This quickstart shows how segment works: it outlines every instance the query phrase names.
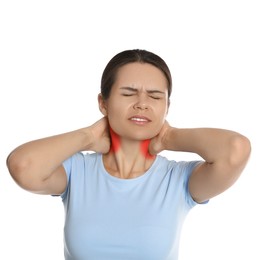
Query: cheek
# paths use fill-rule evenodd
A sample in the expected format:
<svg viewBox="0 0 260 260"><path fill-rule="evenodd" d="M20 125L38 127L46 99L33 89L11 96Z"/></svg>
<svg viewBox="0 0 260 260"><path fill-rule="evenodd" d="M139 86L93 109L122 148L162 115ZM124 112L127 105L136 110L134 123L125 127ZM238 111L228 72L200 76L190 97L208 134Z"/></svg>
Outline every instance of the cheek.
<svg viewBox="0 0 260 260"><path fill-rule="evenodd" d="M117 134L121 135L123 133L124 127L124 123L122 126L122 121L123 123L126 117L125 109L123 105L114 100L114 104L110 104L107 108L107 116L110 126Z"/></svg>
<svg viewBox="0 0 260 260"><path fill-rule="evenodd" d="M163 126L164 122L160 123L159 125L159 122L156 126L155 128L154 126L153 135L152 137L157 136L160 132Z"/></svg>
<svg viewBox="0 0 260 260"><path fill-rule="evenodd" d="M114 98L112 100L111 98L107 104L107 112L112 115L117 115L121 112L120 111L124 110L127 106L128 105L121 100L123 99L117 98L118 99Z"/></svg>
<svg viewBox="0 0 260 260"><path fill-rule="evenodd" d="M168 110L168 109L166 106L162 108L157 110L157 116L156 116L158 124L163 124L166 118Z"/></svg>
<svg viewBox="0 0 260 260"><path fill-rule="evenodd" d="M112 107L114 108L109 108L107 111L107 115L109 123L115 125L121 124L120 123L122 119L122 114L124 113L120 113L120 108L116 106Z"/></svg>
<svg viewBox="0 0 260 260"><path fill-rule="evenodd" d="M158 135L165 122L167 114L167 110L162 110L160 114L158 114L157 119L154 125L153 126L153 130L154 136Z"/></svg>
<svg viewBox="0 0 260 260"><path fill-rule="evenodd" d="M119 98L117 99L111 99L107 107L107 115L109 120L114 123L120 123L120 119L123 120L127 116L127 112L128 112L131 106L127 103Z"/></svg>

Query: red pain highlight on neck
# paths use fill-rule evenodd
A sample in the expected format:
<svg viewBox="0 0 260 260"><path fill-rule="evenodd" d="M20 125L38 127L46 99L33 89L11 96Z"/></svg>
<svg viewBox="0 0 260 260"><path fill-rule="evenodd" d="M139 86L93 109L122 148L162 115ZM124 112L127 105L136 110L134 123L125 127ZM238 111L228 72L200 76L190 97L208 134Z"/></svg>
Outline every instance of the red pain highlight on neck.
<svg viewBox="0 0 260 260"><path fill-rule="evenodd" d="M111 146L110 151L115 153L120 149L121 145L121 140L119 135L115 133L111 127L110 128ZM149 139L148 139L140 142L140 150L143 156L147 159L154 159L155 157L155 155L151 155L149 152L149 145L151 140Z"/></svg>
<svg viewBox="0 0 260 260"><path fill-rule="evenodd" d="M140 147L141 151L145 158L150 159L154 159L155 157L155 155L151 155L149 152L149 145L151 141L151 139L147 139L147 140L142 141L140 145Z"/></svg>
<svg viewBox="0 0 260 260"><path fill-rule="evenodd" d="M120 137L113 131L111 127L110 128L111 144L111 146L110 151L115 153L116 152L118 151L121 145Z"/></svg>

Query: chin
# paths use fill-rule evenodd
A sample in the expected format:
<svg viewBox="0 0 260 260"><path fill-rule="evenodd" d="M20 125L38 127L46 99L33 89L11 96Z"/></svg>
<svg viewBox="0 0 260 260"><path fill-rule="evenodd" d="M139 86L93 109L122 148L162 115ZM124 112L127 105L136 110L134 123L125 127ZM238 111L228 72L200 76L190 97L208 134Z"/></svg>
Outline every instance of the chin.
<svg viewBox="0 0 260 260"><path fill-rule="evenodd" d="M134 132L136 133L132 133L130 138L133 139L140 141L151 139L157 135L152 133L148 133Z"/></svg>
<svg viewBox="0 0 260 260"><path fill-rule="evenodd" d="M140 141L151 139L157 135L159 134L160 129L148 128L141 128L137 129L122 127L112 127L113 131L122 138L126 138L128 139Z"/></svg>

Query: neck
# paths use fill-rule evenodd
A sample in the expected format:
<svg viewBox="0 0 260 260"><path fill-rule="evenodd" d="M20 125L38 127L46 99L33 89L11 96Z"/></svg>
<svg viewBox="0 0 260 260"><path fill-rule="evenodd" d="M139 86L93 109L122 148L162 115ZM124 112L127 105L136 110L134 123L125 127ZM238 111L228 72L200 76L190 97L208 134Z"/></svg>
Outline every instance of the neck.
<svg viewBox="0 0 260 260"><path fill-rule="evenodd" d="M110 128L111 144L111 148L109 153L104 156L104 163L107 170L113 175L120 178L132 178L137 177L141 175L150 168L151 165L155 158L156 157L149 153L149 148L150 140L134 141L124 140Z"/></svg>
<svg viewBox="0 0 260 260"><path fill-rule="evenodd" d="M121 149L122 151L122 144L120 136L113 131L111 127L110 129L111 143L111 147L110 152L113 153L118 153ZM149 145L151 140L149 139L146 140L138 141L139 143L139 150L141 155L145 158L150 159L154 159L155 156L151 155L149 152Z"/></svg>

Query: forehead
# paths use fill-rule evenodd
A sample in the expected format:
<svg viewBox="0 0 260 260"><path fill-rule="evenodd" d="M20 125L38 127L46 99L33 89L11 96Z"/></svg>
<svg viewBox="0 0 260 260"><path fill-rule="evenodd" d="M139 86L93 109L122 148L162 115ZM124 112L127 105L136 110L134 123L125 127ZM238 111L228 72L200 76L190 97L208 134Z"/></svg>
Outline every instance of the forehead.
<svg viewBox="0 0 260 260"><path fill-rule="evenodd" d="M130 85L137 87L139 86L146 87L150 87L154 88L154 87L162 89L167 89L167 80L163 72L159 69L153 65L147 63L133 62L135 63L131 63L124 65L118 69L115 81L115 85L120 86L125 85L129 86Z"/></svg>

